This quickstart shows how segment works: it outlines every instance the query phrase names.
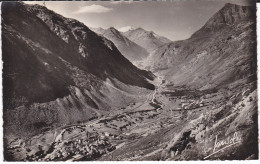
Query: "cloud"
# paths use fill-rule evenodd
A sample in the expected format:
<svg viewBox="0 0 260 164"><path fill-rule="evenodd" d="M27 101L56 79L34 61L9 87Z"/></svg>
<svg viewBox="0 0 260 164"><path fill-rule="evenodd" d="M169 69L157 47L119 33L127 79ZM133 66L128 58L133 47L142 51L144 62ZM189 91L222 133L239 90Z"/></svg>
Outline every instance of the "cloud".
<svg viewBox="0 0 260 164"><path fill-rule="evenodd" d="M123 4L121 3L128 4L135 2L133 1L123 1L119 0L121 1L111 1L112 4Z"/></svg>
<svg viewBox="0 0 260 164"><path fill-rule="evenodd" d="M119 5L124 4L131 4L136 3L134 4L142 2L145 0L120 0L118 1L110 1L111 3L112 4L116 5L119 4L117 5L121 4Z"/></svg>
<svg viewBox="0 0 260 164"><path fill-rule="evenodd" d="M75 14L90 13L104 13L109 12L113 10L114 9L103 6L94 4L89 6L84 6L82 7L78 10L74 12Z"/></svg>
<svg viewBox="0 0 260 164"><path fill-rule="evenodd" d="M125 32L133 29L133 27L129 26L124 26L126 27L122 27L118 29L118 31Z"/></svg>

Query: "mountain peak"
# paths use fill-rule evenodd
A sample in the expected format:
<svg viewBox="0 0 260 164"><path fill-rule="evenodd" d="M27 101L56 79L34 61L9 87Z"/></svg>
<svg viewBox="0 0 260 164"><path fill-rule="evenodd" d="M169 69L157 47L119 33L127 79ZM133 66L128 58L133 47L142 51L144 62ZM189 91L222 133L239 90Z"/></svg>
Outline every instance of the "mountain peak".
<svg viewBox="0 0 260 164"><path fill-rule="evenodd" d="M160 37L159 35L152 31L149 31L144 29L140 27L137 28L129 31L136 31L141 32L151 37L157 37L155 38Z"/></svg>
<svg viewBox="0 0 260 164"><path fill-rule="evenodd" d="M138 28L131 30L130 30L127 32L133 33L137 33L142 35L146 35L148 37L156 37L154 35L155 33L151 31L144 30L143 28L139 27Z"/></svg>
<svg viewBox="0 0 260 164"><path fill-rule="evenodd" d="M240 5L231 3L227 3L223 6L222 10L224 8L229 8L242 7L251 7L247 5Z"/></svg>
<svg viewBox="0 0 260 164"><path fill-rule="evenodd" d="M159 47L166 43L170 42L170 40L164 37L158 35L151 31L144 30L143 28L139 27L138 28L125 32L124 31L124 35L132 41L146 49L149 53L150 53L155 50Z"/></svg>
<svg viewBox="0 0 260 164"><path fill-rule="evenodd" d="M113 27L111 27L107 29L103 32L106 33L114 33L112 34L118 37L118 38L122 38L122 36L120 32L115 28Z"/></svg>
<svg viewBox="0 0 260 164"><path fill-rule="evenodd" d="M206 31L215 31L225 26L232 26L243 21L245 21L255 19L255 11L256 11L254 6L243 6L235 4L230 3L226 3L217 13L212 16L202 28L202 29L193 34L193 36L199 33L202 30L204 34L206 29Z"/></svg>
<svg viewBox="0 0 260 164"><path fill-rule="evenodd" d="M234 24L236 22L247 19L252 16L254 15L254 10L251 9L254 7L250 6L242 6L234 4L228 3L212 18L215 19L220 19L222 22L223 23L230 25Z"/></svg>
<svg viewBox="0 0 260 164"><path fill-rule="evenodd" d="M226 7L238 6L238 5L230 3L227 3L223 6Z"/></svg>
<svg viewBox="0 0 260 164"><path fill-rule="evenodd" d="M100 30L104 30L104 28L99 27L97 28L92 28L95 29Z"/></svg>
<svg viewBox="0 0 260 164"><path fill-rule="evenodd" d="M120 32L118 30L113 27L110 27L107 29L113 32Z"/></svg>
<svg viewBox="0 0 260 164"><path fill-rule="evenodd" d="M143 29L144 28L139 27L134 30L138 30L147 31Z"/></svg>
<svg viewBox="0 0 260 164"><path fill-rule="evenodd" d="M131 26L124 26L126 27L122 27L117 30L121 32L125 32L130 31L135 29Z"/></svg>
<svg viewBox="0 0 260 164"><path fill-rule="evenodd" d="M143 32L147 33L148 31L140 27L136 28L133 28L127 31L128 32Z"/></svg>

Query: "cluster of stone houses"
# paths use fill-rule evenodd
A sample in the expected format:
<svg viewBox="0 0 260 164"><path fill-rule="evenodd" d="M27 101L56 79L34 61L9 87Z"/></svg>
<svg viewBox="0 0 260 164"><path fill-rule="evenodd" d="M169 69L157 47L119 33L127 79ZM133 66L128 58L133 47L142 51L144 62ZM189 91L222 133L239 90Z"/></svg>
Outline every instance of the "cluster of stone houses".
<svg viewBox="0 0 260 164"><path fill-rule="evenodd" d="M204 105L204 104L203 100L192 100L194 101L186 102L181 102L180 107L180 109L185 110L193 109L201 107L205 106Z"/></svg>

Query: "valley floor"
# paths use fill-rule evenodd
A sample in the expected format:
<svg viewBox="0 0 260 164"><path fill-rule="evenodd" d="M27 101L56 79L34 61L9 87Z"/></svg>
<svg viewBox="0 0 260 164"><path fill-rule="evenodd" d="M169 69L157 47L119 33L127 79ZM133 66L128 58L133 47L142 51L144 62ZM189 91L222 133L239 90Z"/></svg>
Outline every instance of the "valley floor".
<svg viewBox="0 0 260 164"><path fill-rule="evenodd" d="M208 159L212 160L217 159L254 159L258 157L257 146L257 114L257 105L256 86L254 82L243 85L234 83L225 89L201 91L190 91L181 87L177 88L168 84L163 78L158 77L156 90L149 94L146 101L132 103L125 107L111 112L110 114L88 122L64 127L57 129L44 132L30 139L25 141L18 139L12 142L8 148L7 153L16 160L33 161L78 161L87 160L110 161L125 160L129 161L134 160L199 160ZM225 141L228 140L225 144L218 144L218 141Z"/></svg>

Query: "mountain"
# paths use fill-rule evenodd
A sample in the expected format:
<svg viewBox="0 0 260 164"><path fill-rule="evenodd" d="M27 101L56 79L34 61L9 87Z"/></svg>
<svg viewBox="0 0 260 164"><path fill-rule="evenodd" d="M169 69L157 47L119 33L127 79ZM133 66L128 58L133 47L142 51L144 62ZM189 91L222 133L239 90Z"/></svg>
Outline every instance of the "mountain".
<svg viewBox="0 0 260 164"><path fill-rule="evenodd" d="M111 27L107 29L97 28L92 30L110 40L115 44L118 49L129 61L133 62L144 59L145 58L148 56L148 52L143 48L130 40L113 27Z"/></svg>
<svg viewBox="0 0 260 164"><path fill-rule="evenodd" d="M11 139L21 136L26 137L43 131L47 129L86 121L98 117L137 99L141 100L146 98L146 94L150 93L155 87L147 81L153 80L154 76L150 73L137 68L126 59L119 51L112 42L101 36L99 36L82 23L73 19L66 18L40 5L28 5L18 2L2 2L2 43L3 71L3 98L4 124L5 138Z"/></svg>
<svg viewBox="0 0 260 164"><path fill-rule="evenodd" d="M172 42L161 47L150 55L148 59L144 62L147 68L164 76L176 86L187 86L193 88L199 88L204 89L223 86L241 79L247 79L256 80L256 39L255 10L253 6L241 6L228 3L219 11L208 20L204 26L192 35L189 39L181 41Z"/></svg>
<svg viewBox="0 0 260 164"><path fill-rule="evenodd" d="M166 43L169 43L170 41L170 40L164 37L158 35L151 31L147 31L141 28L135 28L137 29L130 30L123 33L127 38L139 45L146 49L149 53L153 52L155 50Z"/></svg>
<svg viewBox="0 0 260 164"><path fill-rule="evenodd" d="M122 27L117 30L121 32L126 32L130 30L133 30L134 28L130 26L124 26L126 27Z"/></svg>

